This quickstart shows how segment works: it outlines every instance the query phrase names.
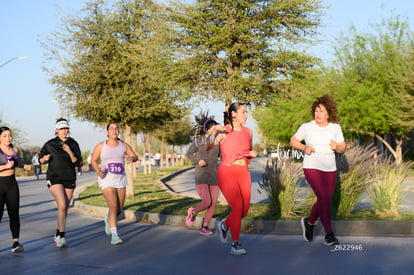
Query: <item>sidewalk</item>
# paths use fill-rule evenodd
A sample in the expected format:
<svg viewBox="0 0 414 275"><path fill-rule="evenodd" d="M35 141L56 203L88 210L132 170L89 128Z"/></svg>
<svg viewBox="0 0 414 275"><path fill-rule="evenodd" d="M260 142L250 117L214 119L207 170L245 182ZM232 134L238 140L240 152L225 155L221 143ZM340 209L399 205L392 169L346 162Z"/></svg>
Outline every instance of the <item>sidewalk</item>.
<svg viewBox="0 0 414 275"><path fill-rule="evenodd" d="M379 236L414 236L414 221L332 221L334 230L338 235ZM281 220L275 221L243 221L242 227L245 232L266 233L289 234L302 234L301 228L298 225L298 221L285 221ZM186 169L164 180L164 184L173 192L179 195L200 199L195 189L194 178L194 169ZM268 201L266 193L260 193L257 181L261 179L262 174L268 158L261 157L253 161L249 167L252 177L252 196L251 203L258 203ZM400 210L407 211L414 211L414 178L409 178L404 184L403 190L405 191L406 196L403 202L400 206ZM364 196L358 204L356 208L370 208L368 197ZM320 223L315 228L315 232L322 233L323 229ZM220 194L219 199L220 203L225 203L225 199Z"/></svg>

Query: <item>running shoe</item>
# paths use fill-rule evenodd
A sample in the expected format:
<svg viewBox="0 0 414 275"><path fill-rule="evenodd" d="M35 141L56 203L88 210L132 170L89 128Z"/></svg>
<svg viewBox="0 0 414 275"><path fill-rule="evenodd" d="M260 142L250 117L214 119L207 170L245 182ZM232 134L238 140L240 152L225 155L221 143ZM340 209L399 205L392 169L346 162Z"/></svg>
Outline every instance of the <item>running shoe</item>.
<svg viewBox="0 0 414 275"><path fill-rule="evenodd" d="M116 234L112 234L111 244L114 245L122 244L123 242L121 238L120 240L120 237Z"/></svg>
<svg viewBox="0 0 414 275"><path fill-rule="evenodd" d="M193 212L194 208L189 208L187 214L186 220L186 224L188 227L192 227L194 223L196 217L197 216L193 214Z"/></svg>
<svg viewBox="0 0 414 275"><path fill-rule="evenodd" d="M111 235L111 230L108 220L108 216L105 216L104 219L105 228L105 232L107 235Z"/></svg>
<svg viewBox="0 0 414 275"><path fill-rule="evenodd" d="M226 229L223 222L219 220L216 223L216 229L218 233L219 238L221 243L226 244L227 242L227 234L229 229L228 228Z"/></svg>
<svg viewBox="0 0 414 275"><path fill-rule="evenodd" d="M212 235L213 233L212 231L207 228L209 227L202 227L200 230L200 234L205 235Z"/></svg>
<svg viewBox="0 0 414 275"><path fill-rule="evenodd" d="M54 239L56 239L56 247L61 248L66 248L68 246L66 242L65 237L58 236Z"/></svg>
<svg viewBox="0 0 414 275"><path fill-rule="evenodd" d="M23 244L22 246L19 242L14 242L12 246L11 252L14 253L23 252L24 250Z"/></svg>
<svg viewBox="0 0 414 275"><path fill-rule="evenodd" d="M243 255L247 254L247 251L243 248L242 247L240 243L241 242L233 242L231 248L230 254L235 255Z"/></svg>
<svg viewBox="0 0 414 275"><path fill-rule="evenodd" d="M301 225L303 233L304 240L305 239L307 242L311 242L313 239L313 233L314 225L310 225L308 222L308 218L307 217L303 217L301 220Z"/></svg>
<svg viewBox="0 0 414 275"><path fill-rule="evenodd" d="M325 238L324 245L330 246L334 245L338 245L339 243L338 239L335 236L333 232L328 232L327 234L326 232Z"/></svg>

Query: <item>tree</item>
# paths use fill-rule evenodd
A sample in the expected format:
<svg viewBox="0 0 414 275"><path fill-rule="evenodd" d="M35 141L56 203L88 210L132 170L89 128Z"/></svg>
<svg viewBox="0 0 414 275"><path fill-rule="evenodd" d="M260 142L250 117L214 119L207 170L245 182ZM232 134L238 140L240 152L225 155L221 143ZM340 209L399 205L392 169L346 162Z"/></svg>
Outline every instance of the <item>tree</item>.
<svg viewBox="0 0 414 275"><path fill-rule="evenodd" d="M382 142L394 157L397 163L402 163L402 145L408 133L414 131L414 51L412 41L412 33L409 28L408 24L397 17L392 17L387 20L383 20L381 24L373 25L375 32L359 34L353 26L349 35L343 35L337 39L336 58L333 62L334 67L297 74L289 81L284 82L284 95L280 97L274 97L272 103L263 108L258 108L253 114L263 135L267 137L270 144L274 145L279 142L288 142L288 138L292 135L301 123L312 119L309 109L302 106L310 106L315 97L328 93L334 96L338 104L340 123L346 136L357 138L367 136L375 137ZM393 137L390 141L386 136Z"/></svg>
<svg viewBox="0 0 414 275"><path fill-rule="evenodd" d="M291 137L303 122L312 120L311 107L312 103L317 96L321 96L329 90L330 83L329 78L326 73L318 69L302 71L299 75L298 73L288 81L284 81L279 84L281 92L278 96L274 96L271 102L265 105L256 107L252 112L253 118L257 121L258 129L261 135L266 141L266 147L275 148L280 144L283 146L288 145Z"/></svg>
<svg viewBox="0 0 414 275"><path fill-rule="evenodd" d="M369 135L378 138L392 154L397 163L401 163L403 159L402 145L408 133L414 131L414 73L414 50L412 42L413 33L410 29L408 22L392 16L388 19L384 19L380 24L372 25L374 32L360 33L352 26L349 34L338 39L338 45L336 49L337 64L337 73L336 80L338 84L339 109L342 114L341 122L346 131L356 136L363 135ZM392 140L387 140L386 135L391 136Z"/></svg>
<svg viewBox="0 0 414 275"><path fill-rule="evenodd" d="M51 83L56 86L55 94L57 99L63 108L71 111L75 117L95 123L117 122L124 128L125 136L129 138L140 131L148 131L180 116L183 109L178 103L183 99L180 87L177 83L179 68L169 50L168 25L164 24L162 7L149 0L118 0L112 7L108 8L106 2L99 0L88 2L80 15L63 17L61 30L53 32L44 45L48 50L48 56L51 61L57 62L62 71L45 68L51 75ZM133 195L132 191L128 190L128 195Z"/></svg>
<svg viewBox="0 0 414 275"><path fill-rule="evenodd" d="M164 144L165 151L165 155L168 159L168 145L177 146L188 145L191 141L192 132L192 128L190 118L187 116L180 119L177 119L165 125L158 130L154 132L154 135L160 139ZM167 162L167 167L169 166L169 162L167 158L166 164Z"/></svg>
<svg viewBox="0 0 414 275"><path fill-rule="evenodd" d="M11 130L13 137L13 145L15 146L19 146L25 143L26 141L25 136L27 135L23 130L19 128L14 125L12 125L3 120L3 116L1 112L0 114L0 126L3 127L7 127Z"/></svg>
<svg viewBox="0 0 414 275"><path fill-rule="evenodd" d="M186 5L182 3L175 3L171 9L171 20L177 23L177 40L188 68L192 69L188 78L192 83L192 89L204 99L216 101L224 101L227 108L233 100L242 102L259 104L269 99L278 92L278 81L288 78L291 73L313 64L314 59L298 49L310 41L312 35L316 34L316 29L320 23L319 15L323 13L319 1L308 0L268 1L238 1L232 0L226 1L198 0L192 5Z"/></svg>

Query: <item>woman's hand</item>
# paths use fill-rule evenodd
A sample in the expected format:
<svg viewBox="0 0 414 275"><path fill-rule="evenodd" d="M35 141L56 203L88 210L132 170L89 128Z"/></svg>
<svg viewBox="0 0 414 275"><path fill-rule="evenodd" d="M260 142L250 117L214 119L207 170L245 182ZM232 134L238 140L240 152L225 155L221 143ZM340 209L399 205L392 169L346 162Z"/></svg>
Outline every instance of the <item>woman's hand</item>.
<svg viewBox="0 0 414 275"><path fill-rule="evenodd" d="M97 172L98 178L99 176L102 180L105 176L105 171L100 170Z"/></svg>
<svg viewBox="0 0 414 275"><path fill-rule="evenodd" d="M313 153L314 151L315 153L315 149L311 146L306 145L304 150L305 154L309 155Z"/></svg>
<svg viewBox="0 0 414 275"><path fill-rule="evenodd" d="M46 162L50 160L51 155L49 154L45 155L42 157L43 162Z"/></svg>
<svg viewBox="0 0 414 275"><path fill-rule="evenodd" d="M208 165L206 164L208 163L203 160L199 160L198 165L201 167Z"/></svg>
<svg viewBox="0 0 414 275"><path fill-rule="evenodd" d="M74 155L70 148L67 144L63 143L62 148L65 152L69 154L69 156L73 156Z"/></svg>
<svg viewBox="0 0 414 275"><path fill-rule="evenodd" d="M221 133L221 132L216 136L215 140L215 144L219 144L219 143L223 142L226 137L226 134L225 133Z"/></svg>
<svg viewBox="0 0 414 275"><path fill-rule="evenodd" d="M14 166L15 162L14 160L10 160L4 165L5 169L3 170L12 169Z"/></svg>
<svg viewBox="0 0 414 275"><path fill-rule="evenodd" d="M250 152L249 150L249 156L250 154L251 158L256 158L257 156L257 152L255 150L251 150Z"/></svg>

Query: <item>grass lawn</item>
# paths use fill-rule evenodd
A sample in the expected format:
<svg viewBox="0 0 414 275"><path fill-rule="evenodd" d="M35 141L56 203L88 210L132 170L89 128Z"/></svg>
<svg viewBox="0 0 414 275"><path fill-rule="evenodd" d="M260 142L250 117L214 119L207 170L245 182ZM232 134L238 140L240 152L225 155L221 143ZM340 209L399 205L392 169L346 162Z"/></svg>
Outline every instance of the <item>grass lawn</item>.
<svg viewBox="0 0 414 275"><path fill-rule="evenodd" d="M188 207L195 207L201 200L176 195L166 191L164 187L158 180L189 166L175 166L170 168L153 169L151 174L145 174L141 171L137 173L137 177L134 180L134 186L135 196L127 198L125 202L125 209L130 210L171 215L175 215L186 216ZM338 216L333 219L338 220L397 220L410 221L414 220L414 212L410 211L402 211L399 218L393 217L378 217L370 209L356 211L350 216L342 217ZM276 214L271 209L270 204L265 203L259 204L251 204L248 216L244 219L249 220L273 220L277 219ZM79 200L83 203L91 205L107 207L106 203L100 191L97 183L87 187L79 196ZM218 204L215 213L214 217L219 218L225 218L231 209L227 206ZM299 220L300 216L292 216L290 220Z"/></svg>

